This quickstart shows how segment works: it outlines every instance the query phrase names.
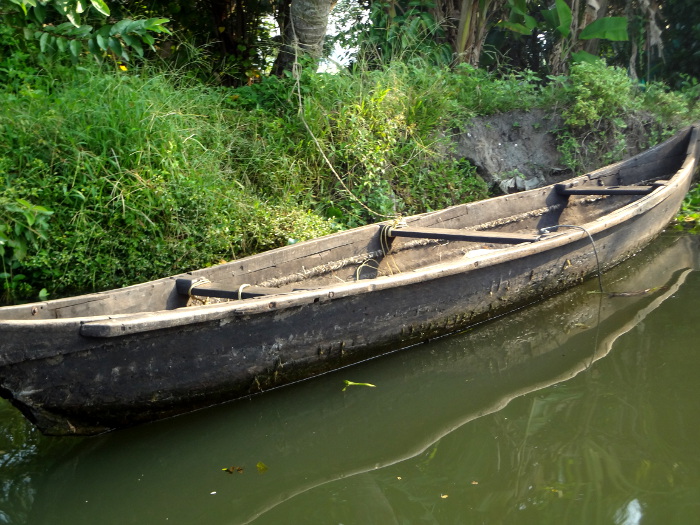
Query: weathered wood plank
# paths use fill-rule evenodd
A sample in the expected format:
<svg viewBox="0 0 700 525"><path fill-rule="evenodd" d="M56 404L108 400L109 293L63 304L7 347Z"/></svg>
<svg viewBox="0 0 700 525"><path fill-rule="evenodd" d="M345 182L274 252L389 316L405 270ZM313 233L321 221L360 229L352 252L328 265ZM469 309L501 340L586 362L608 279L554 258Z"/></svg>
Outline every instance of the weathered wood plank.
<svg viewBox="0 0 700 525"><path fill-rule="evenodd" d="M555 188L558 194L563 195L645 195L654 190L657 186L591 186L567 187L564 185L556 185Z"/></svg>
<svg viewBox="0 0 700 525"><path fill-rule="evenodd" d="M265 296L289 293L296 291L308 290L306 288L291 288L293 287L280 288L264 287L245 284L238 287L233 287L218 283L212 283L205 280L197 279L192 279L180 278L176 280L176 288L179 295L186 296L190 296L219 298L235 300L239 300Z"/></svg>
<svg viewBox="0 0 700 525"><path fill-rule="evenodd" d="M659 180L649 185L626 185L604 186L581 184L577 182L571 183L554 184L555 191L560 195L645 195L650 193L657 188L668 184L668 180Z"/></svg>
<svg viewBox="0 0 700 525"><path fill-rule="evenodd" d="M386 236L391 237L422 238L427 239L460 241L483 242L512 244L526 242L534 242L540 239L539 235L492 231L483 231L436 228L420 228L416 227L404 228L394 228L388 227Z"/></svg>

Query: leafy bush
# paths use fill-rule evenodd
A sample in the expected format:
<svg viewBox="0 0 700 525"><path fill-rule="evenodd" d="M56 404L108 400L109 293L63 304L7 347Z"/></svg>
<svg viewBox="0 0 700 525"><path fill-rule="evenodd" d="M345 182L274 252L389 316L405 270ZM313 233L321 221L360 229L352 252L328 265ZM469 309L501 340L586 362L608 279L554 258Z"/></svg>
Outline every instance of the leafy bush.
<svg viewBox="0 0 700 525"><path fill-rule="evenodd" d="M591 62L580 62L572 65L568 90L571 103L563 112L566 124L573 127L595 126L600 120L617 118L638 108L639 101L634 90L634 86L627 74L623 69L615 67L607 67L603 61Z"/></svg>

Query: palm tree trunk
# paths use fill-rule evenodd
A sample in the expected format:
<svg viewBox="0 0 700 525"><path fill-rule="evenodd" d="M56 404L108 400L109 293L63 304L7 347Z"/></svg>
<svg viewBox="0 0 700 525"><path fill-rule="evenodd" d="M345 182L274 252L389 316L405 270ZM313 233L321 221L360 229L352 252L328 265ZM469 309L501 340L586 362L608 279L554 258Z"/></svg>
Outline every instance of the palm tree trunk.
<svg viewBox="0 0 700 525"><path fill-rule="evenodd" d="M329 14L335 4L335 0L293 0L281 17L283 21L281 29L283 43L272 70L272 74L279 75L291 69L296 54L306 54L317 60L322 56L324 39L327 29Z"/></svg>

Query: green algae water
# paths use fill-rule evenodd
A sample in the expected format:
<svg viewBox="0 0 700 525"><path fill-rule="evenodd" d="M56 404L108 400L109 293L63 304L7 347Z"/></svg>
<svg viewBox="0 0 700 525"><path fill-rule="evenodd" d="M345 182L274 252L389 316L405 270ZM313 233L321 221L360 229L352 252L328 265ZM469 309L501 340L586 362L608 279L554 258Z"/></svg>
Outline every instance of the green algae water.
<svg viewBox="0 0 700 525"><path fill-rule="evenodd" d="M165 421L91 438L52 438L40 436L7 402L0 404L0 523L39 525L126 524L266 524L362 525L371 524L688 524L697 522L700 510L700 237L666 234L645 251L604 275L602 295L595 280L470 330L258 396Z"/></svg>

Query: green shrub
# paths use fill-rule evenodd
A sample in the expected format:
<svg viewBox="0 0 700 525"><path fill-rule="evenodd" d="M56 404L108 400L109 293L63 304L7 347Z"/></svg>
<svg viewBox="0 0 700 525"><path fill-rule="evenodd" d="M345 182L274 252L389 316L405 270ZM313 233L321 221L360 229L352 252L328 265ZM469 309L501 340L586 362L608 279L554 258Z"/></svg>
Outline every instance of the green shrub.
<svg viewBox="0 0 700 525"><path fill-rule="evenodd" d="M608 67L601 60L592 63L586 62L575 63L571 68L570 81L567 91L571 102L563 111L566 124L573 127L595 127L601 120L618 118L638 108L639 104L633 83L623 69L616 67Z"/></svg>
<svg viewBox="0 0 700 525"><path fill-rule="evenodd" d="M696 184L687 195L683 202L680 210L676 218L676 228L681 229L695 233L700 233L700 184Z"/></svg>

